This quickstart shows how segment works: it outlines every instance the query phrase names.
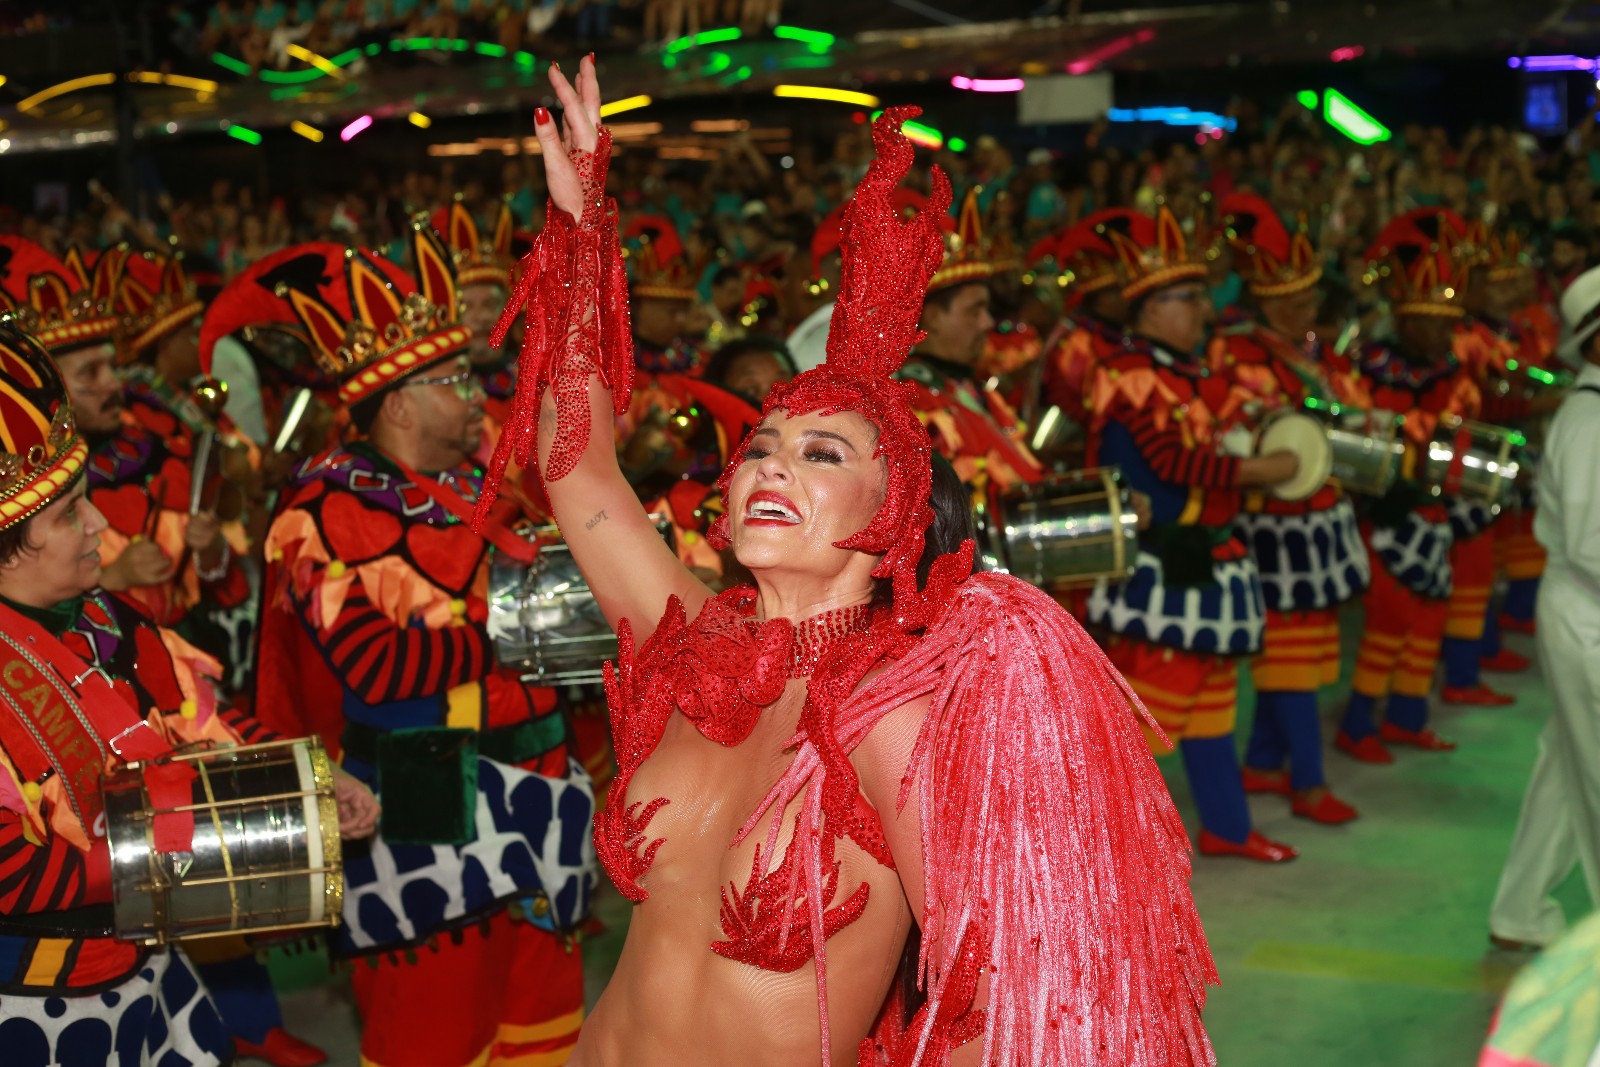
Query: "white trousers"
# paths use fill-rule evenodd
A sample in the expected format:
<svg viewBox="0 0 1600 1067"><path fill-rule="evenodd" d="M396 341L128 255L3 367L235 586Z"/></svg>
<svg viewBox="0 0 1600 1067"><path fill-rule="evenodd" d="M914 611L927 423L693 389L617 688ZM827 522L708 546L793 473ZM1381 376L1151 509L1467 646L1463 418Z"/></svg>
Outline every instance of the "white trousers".
<svg viewBox="0 0 1600 1067"><path fill-rule="evenodd" d="M1536 611L1538 660L1552 697L1553 709L1539 740L1538 754L1508 857L1490 913L1490 930L1497 936L1542 945L1551 943L1565 930L1565 916L1551 894L1577 864L1582 866L1592 904L1600 907L1600 599L1588 586L1552 568L1541 579Z"/></svg>

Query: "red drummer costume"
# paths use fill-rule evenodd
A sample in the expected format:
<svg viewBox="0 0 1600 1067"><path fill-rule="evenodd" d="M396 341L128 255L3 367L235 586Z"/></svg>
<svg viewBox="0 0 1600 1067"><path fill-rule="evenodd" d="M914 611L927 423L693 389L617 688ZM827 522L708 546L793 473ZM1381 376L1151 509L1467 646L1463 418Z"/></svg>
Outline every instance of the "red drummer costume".
<svg viewBox="0 0 1600 1067"><path fill-rule="evenodd" d="M1259 568L1266 612L1262 652L1251 664L1257 705L1244 767L1245 791L1292 794L1294 814L1331 825L1349 821L1358 813L1326 790L1317 692L1338 679L1340 666L1339 605L1365 591L1370 581L1370 567L1353 506L1337 484L1329 481L1304 500L1285 501L1263 492L1247 493L1238 523ZM1359 402L1359 382L1351 368L1305 335L1291 336L1274 326L1315 315L1322 270L1312 245L1302 230L1291 236L1268 202L1253 194L1233 194L1219 205L1236 266L1256 304L1256 317L1215 334L1208 356L1214 371L1242 387L1268 411L1299 411L1308 400L1322 405Z"/></svg>
<svg viewBox="0 0 1600 1067"><path fill-rule="evenodd" d="M232 742L241 739L217 703L216 663L167 630L158 629L140 608L98 587L59 603L42 607L0 595L0 1033L7 1067L101 1064L130 1067L162 1061L204 1066L232 1062L232 1040L182 949L147 947L112 937L110 865L99 786L101 773L127 761L152 759L192 741ZM83 537L105 524L81 492L90 450L76 429L60 373L41 347L13 324L0 326L0 534L21 530L24 548L0 564L0 589L11 589L5 572L30 563L42 537ZM185 765L151 766L145 785L165 803L188 803L193 772ZM76 303L61 318L36 320L46 337L96 329L92 304ZM193 823L179 818L154 828L156 847L173 852L192 847Z"/></svg>
<svg viewBox="0 0 1600 1067"><path fill-rule="evenodd" d="M1136 213L1126 209L1109 209L1094 213L1052 239L1048 251L1066 282L1067 315L1044 349L1043 383L1045 400L1079 425L1087 424L1086 391L1096 366L1122 349L1126 326L1126 306L1121 296L1123 277L1119 256L1108 235L1113 229L1126 234Z"/></svg>
<svg viewBox="0 0 1600 1067"><path fill-rule="evenodd" d="M992 487L1000 491L1042 478L1045 471L1026 445L1018 414L996 390L985 387L977 374L993 323L988 311L988 285L994 271L976 225L975 199L970 193L962 210L963 225L946 236L945 260L929 281L922 319L925 335L895 376L919 386L911 403L930 434L935 448L949 460L962 481L979 494ZM980 324L962 323L956 331L929 330L933 306L945 317L970 315L964 305L975 302L982 304ZM972 352L945 351L943 345L964 344L969 337L978 345Z"/></svg>
<svg viewBox="0 0 1600 1067"><path fill-rule="evenodd" d="M1366 507L1367 540L1373 558L1371 587L1365 596L1365 621L1349 703L1336 744L1346 753L1365 762L1386 763L1394 760L1384 741L1438 751L1456 747L1427 727L1430 693L1449 612L1452 583L1451 547L1455 538L1448 501L1434 497L1416 481L1420 463L1442 418L1477 416L1481 393L1451 352L1453 331L1463 312L1466 259L1462 246L1466 229L1457 215L1440 209L1419 209L1389 222L1368 254L1372 274L1391 304L1398 336L1394 343L1368 343L1354 359L1371 395L1372 407L1402 415L1407 450L1400 479L1389 493ZM1388 696L1384 723L1374 723L1375 703Z"/></svg>
<svg viewBox="0 0 1600 1067"><path fill-rule="evenodd" d="M593 879L592 796L586 774L567 754L567 727L554 691L526 686L515 671L498 666L485 622L489 547L531 559L531 546L497 523L482 537L465 525L484 475L469 465L419 473L367 439L357 439L302 466L267 539L269 568L257 705L263 717L279 721L310 713L312 729L337 736L346 770L375 785L384 805L383 824L369 847L347 850L344 922L333 946L337 955L356 958L355 991L364 1019L362 1061L376 1067L562 1064L576 1039L583 1013L582 961L569 933L584 916ZM413 243L421 286L385 259L327 244L300 245L275 254L247 272L262 292L262 317L304 328L317 361L336 377L357 430L396 426L385 412L391 389L453 389L469 403L480 394L463 355L470 332L460 321L451 260L427 227L416 227Z"/></svg>
<svg viewBox="0 0 1600 1067"><path fill-rule="evenodd" d="M1243 505L1240 460L1220 452L1221 437L1236 416L1241 394L1226 378L1210 374L1195 352L1173 350L1164 342L1130 333L1121 350L1095 366L1088 395L1090 462L1120 468L1128 485L1151 498L1152 522L1142 534L1135 573L1124 582L1097 585L1088 605L1091 621L1109 632L1107 652L1181 753L1200 813L1200 852L1276 863L1294 858L1295 849L1265 837L1252 827L1233 738L1237 717L1238 659L1260 652L1264 615L1260 576L1245 544L1231 528ZM1162 299L1202 300L1206 266L1192 252L1178 221L1164 208L1157 220L1136 216L1128 234L1111 233L1128 279L1122 290L1135 326L1146 300Z"/></svg>

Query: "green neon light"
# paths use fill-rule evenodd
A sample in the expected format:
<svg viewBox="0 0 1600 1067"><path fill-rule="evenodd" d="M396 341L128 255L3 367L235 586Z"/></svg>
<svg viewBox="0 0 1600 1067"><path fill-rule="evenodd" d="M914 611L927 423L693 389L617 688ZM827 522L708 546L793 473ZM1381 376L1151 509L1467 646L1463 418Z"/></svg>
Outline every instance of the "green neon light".
<svg viewBox="0 0 1600 1067"><path fill-rule="evenodd" d="M253 72L249 65L235 58L220 52L214 52L211 57L214 63L235 74L247 77Z"/></svg>
<svg viewBox="0 0 1600 1067"><path fill-rule="evenodd" d="M367 45L364 52L368 56L376 56L381 52L382 48L381 44L375 42Z"/></svg>
<svg viewBox="0 0 1600 1067"><path fill-rule="evenodd" d="M520 66L530 70L534 68L536 64L536 57L531 53L524 51L519 51L514 54L514 62Z"/></svg>
<svg viewBox="0 0 1600 1067"><path fill-rule="evenodd" d="M361 58L362 53L361 49L353 48L329 58L329 62L339 67L343 67L350 64Z"/></svg>
<svg viewBox="0 0 1600 1067"><path fill-rule="evenodd" d="M269 92L269 96L272 100L277 101L292 99L301 95L306 91L305 86L296 86L274 89Z"/></svg>
<svg viewBox="0 0 1600 1067"><path fill-rule="evenodd" d="M719 74L729 69L732 64L731 56L726 52L714 52L702 70L702 74L707 76Z"/></svg>
<svg viewBox="0 0 1600 1067"><path fill-rule="evenodd" d="M663 54L662 59L663 66L668 69L672 69L676 67L678 62L677 56L672 54Z"/></svg>
<svg viewBox="0 0 1600 1067"><path fill-rule="evenodd" d="M1304 107L1309 110L1315 110L1319 105L1319 95L1316 91L1308 90L1304 90L1297 93L1296 100Z"/></svg>
<svg viewBox="0 0 1600 1067"><path fill-rule="evenodd" d="M260 70L258 75L262 81L269 84L284 85L297 85L307 83L326 76L325 72L316 68L308 68L300 71L279 71L267 69Z"/></svg>
<svg viewBox="0 0 1600 1067"><path fill-rule="evenodd" d="M228 136L253 146L261 145L263 138L259 132L237 125L230 125L226 131Z"/></svg>
<svg viewBox="0 0 1600 1067"><path fill-rule="evenodd" d="M448 47L448 40L439 45L433 37L416 37L405 39L401 42L404 50L432 50L438 47Z"/></svg>
<svg viewBox="0 0 1600 1067"><path fill-rule="evenodd" d="M752 75L753 71L751 67L747 65L743 65L729 75L722 79L719 84L724 85L730 85L735 84L748 78Z"/></svg>
<svg viewBox="0 0 1600 1067"><path fill-rule="evenodd" d="M944 136L941 131L917 122L908 120L903 124L903 128L908 135L919 135L927 139L935 141L942 146L944 142Z"/></svg>
<svg viewBox="0 0 1600 1067"><path fill-rule="evenodd" d="M1367 145L1389 140L1391 136L1391 131L1349 99L1335 89L1328 88L1323 96L1323 117L1328 123L1345 136L1358 144Z"/></svg>
<svg viewBox="0 0 1600 1067"><path fill-rule="evenodd" d="M727 27L725 28L703 31L693 35L678 38L667 45L664 51L669 54L677 54L697 46L728 42L740 39L743 31L738 27Z"/></svg>
<svg viewBox="0 0 1600 1067"><path fill-rule="evenodd" d="M834 66L834 61L829 55L792 55L779 60L778 69L825 69Z"/></svg>
<svg viewBox="0 0 1600 1067"><path fill-rule="evenodd" d="M782 39L793 40L805 43L813 47L827 49L832 47L836 39L834 35L825 32L784 25L777 25L772 31L774 36Z"/></svg>
<svg viewBox="0 0 1600 1067"><path fill-rule="evenodd" d="M955 152L960 152L965 151L968 146L966 141L959 137L951 137L946 144L946 147Z"/></svg>
<svg viewBox="0 0 1600 1067"><path fill-rule="evenodd" d="M505 46L493 43L485 42L479 42L473 45L473 49L479 54L497 58L504 58L508 51Z"/></svg>

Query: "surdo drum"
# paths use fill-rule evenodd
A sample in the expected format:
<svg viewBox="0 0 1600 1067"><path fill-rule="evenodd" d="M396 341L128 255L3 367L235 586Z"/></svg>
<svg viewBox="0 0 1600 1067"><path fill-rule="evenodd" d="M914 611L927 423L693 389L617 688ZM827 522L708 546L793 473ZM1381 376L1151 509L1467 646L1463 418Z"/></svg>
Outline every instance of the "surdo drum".
<svg viewBox="0 0 1600 1067"><path fill-rule="evenodd" d="M1137 554L1137 519L1118 471L1114 468L1093 468L1055 476L1031 485L1021 485L1002 493L992 493L974 509L978 528L976 565L980 569L1005 571L1044 589L1090 584L1101 578L1121 581L1132 573Z"/></svg>
<svg viewBox="0 0 1600 1067"><path fill-rule="evenodd" d="M117 938L148 943L339 924L344 887L332 764L319 739L309 739L178 752L163 760L187 762L194 771L191 804L160 809L152 804L137 762L116 769L102 779L106 831L111 855L114 924ZM194 841L190 853L156 852L152 836L155 816L182 811L193 812Z"/></svg>
<svg viewBox="0 0 1600 1067"><path fill-rule="evenodd" d="M1417 473L1417 481L1434 496L1452 496L1491 507L1498 507L1506 502L1519 474L1521 450L1527 439L1517 431L1449 416L1440 419Z"/></svg>

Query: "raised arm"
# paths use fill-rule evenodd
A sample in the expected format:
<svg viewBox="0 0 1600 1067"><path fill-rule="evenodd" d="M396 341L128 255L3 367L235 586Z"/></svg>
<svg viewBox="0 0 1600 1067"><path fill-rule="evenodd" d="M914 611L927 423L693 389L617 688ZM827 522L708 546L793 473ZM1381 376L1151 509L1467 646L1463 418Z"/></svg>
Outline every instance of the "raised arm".
<svg viewBox="0 0 1600 1067"><path fill-rule="evenodd" d="M553 63L548 74L563 111L560 128L543 107L535 115L551 202L546 228L522 265L522 276L495 337L525 304L528 314L515 410L494 461L491 480L503 470L510 453L527 462L528 432L536 430L538 470L563 534L603 613L614 628L626 617L640 641L651 632L674 594L692 616L710 595L660 538L618 465L613 417L626 406L634 372L630 325L613 208L603 193L611 139L600 123L600 93L591 55L581 60L575 87Z"/></svg>

